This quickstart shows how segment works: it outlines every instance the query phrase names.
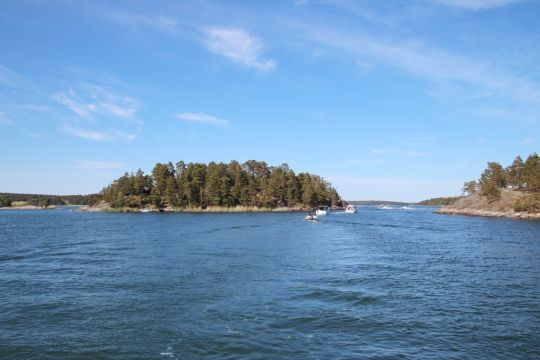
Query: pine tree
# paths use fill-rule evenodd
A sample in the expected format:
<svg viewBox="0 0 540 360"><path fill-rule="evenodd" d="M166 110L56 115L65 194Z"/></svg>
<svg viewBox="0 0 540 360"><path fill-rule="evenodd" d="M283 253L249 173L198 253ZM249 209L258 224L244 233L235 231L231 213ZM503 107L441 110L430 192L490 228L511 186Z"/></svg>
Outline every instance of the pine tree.
<svg viewBox="0 0 540 360"><path fill-rule="evenodd" d="M472 180L472 181L465 182L462 189L463 194L467 194L471 195L477 191L478 185L476 181Z"/></svg>
<svg viewBox="0 0 540 360"><path fill-rule="evenodd" d="M540 192L540 157L535 153L529 156L525 162L523 170L523 178L526 190L530 192Z"/></svg>
<svg viewBox="0 0 540 360"><path fill-rule="evenodd" d="M505 171L508 183L512 188L519 190L523 189L524 178L523 180L524 172L524 168L525 164L520 156L517 156L511 165L506 168Z"/></svg>

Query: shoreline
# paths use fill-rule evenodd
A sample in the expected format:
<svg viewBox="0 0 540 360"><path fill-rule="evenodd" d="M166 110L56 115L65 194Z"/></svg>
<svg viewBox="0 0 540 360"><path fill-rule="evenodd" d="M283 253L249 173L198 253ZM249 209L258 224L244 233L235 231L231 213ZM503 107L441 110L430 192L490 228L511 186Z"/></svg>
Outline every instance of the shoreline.
<svg viewBox="0 0 540 360"><path fill-rule="evenodd" d="M0 207L0 210L47 210L56 209L57 207L56 205L52 205L47 207L43 207L34 205L24 205L24 206L4 207Z"/></svg>
<svg viewBox="0 0 540 360"><path fill-rule="evenodd" d="M501 189L500 197L494 201L490 201L486 198L477 193L462 198L453 204L443 206L434 213L453 215L477 216L490 217L501 217L513 219L532 219L536 220L540 219L540 213L514 210L514 205L516 201L528 195L523 192L504 189Z"/></svg>
<svg viewBox="0 0 540 360"><path fill-rule="evenodd" d="M466 208L460 209L456 209L443 207L438 210L434 213L445 215L457 215L479 217L493 217L515 219L523 219L540 220L540 213L517 212L511 211L496 211L476 209Z"/></svg>
<svg viewBox="0 0 540 360"><path fill-rule="evenodd" d="M257 212L261 213L266 212L302 212L308 210L298 207L278 207L274 208L262 207L258 207L238 206L234 207L214 206L210 206L204 209L199 207L179 208L166 208L162 209L150 208L130 208L126 207L122 208L113 208L104 204L96 206L84 206L78 209L79 211L86 212L111 212L134 213L144 213L148 212L155 213L253 213Z"/></svg>

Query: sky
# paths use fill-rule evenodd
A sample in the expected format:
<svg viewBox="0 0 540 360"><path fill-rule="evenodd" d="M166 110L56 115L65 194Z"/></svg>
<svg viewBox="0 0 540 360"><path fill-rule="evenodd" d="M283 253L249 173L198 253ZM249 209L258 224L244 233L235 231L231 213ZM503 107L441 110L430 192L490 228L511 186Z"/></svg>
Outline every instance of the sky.
<svg viewBox="0 0 540 360"><path fill-rule="evenodd" d="M379 200L416 201L433 197L459 195L464 181L477 179L489 160L508 166L517 155L524 157L540 149L540 1L531 0L458 0L318 1L304 0L276 1L50 1L2 0L0 8L0 192L83 194L97 192L124 173L142 169L149 173L156 162L220 162L258 160L276 166L286 162L294 171L316 173L332 183L345 200Z"/></svg>

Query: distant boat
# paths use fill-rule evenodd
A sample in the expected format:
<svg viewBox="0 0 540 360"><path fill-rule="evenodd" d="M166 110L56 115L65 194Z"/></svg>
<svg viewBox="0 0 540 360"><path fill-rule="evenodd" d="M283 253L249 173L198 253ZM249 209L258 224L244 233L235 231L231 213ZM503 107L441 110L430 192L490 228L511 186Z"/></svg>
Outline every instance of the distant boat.
<svg viewBox="0 0 540 360"><path fill-rule="evenodd" d="M140 212L143 213L148 213L152 211L149 209L141 209Z"/></svg>
<svg viewBox="0 0 540 360"><path fill-rule="evenodd" d="M401 209L406 210L411 210L415 208L409 206L405 205L406 206L402 206Z"/></svg>
<svg viewBox="0 0 540 360"><path fill-rule="evenodd" d="M305 217L305 220L312 221L314 221L318 220L317 216L316 214L312 212L308 212Z"/></svg>
<svg viewBox="0 0 540 360"><path fill-rule="evenodd" d="M345 212L348 213L357 213L357 210L355 205L347 205Z"/></svg>
<svg viewBox="0 0 540 360"><path fill-rule="evenodd" d="M322 216L327 215L330 211L330 210L328 206L319 206L316 210L315 214L318 216Z"/></svg>
<svg viewBox="0 0 540 360"><path fill-rule="evenodd" d="M390 209L394 209L393 207L389 206L387 204L377 207L380 209L386 210Z"/></svg>

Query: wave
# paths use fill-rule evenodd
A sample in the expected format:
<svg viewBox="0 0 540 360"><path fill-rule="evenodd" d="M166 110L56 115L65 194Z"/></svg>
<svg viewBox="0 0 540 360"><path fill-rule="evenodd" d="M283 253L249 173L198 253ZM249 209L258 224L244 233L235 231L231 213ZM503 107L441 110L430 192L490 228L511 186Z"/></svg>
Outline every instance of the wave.
<svg viewBox="0 0 540 360"><path fill-rule="evenodd" d="M17 260L21 260L26 258L25 256L13 255L14 256L4 255L0 255L0 261L8 261Z"/></svg>
<svg viewBox="0 0 540 360"><path fill-rule="evenodd" d="M305 294L298 295L292 298L294 299L301 300L317 300L327 302L340 302L358 306L370 304L376 302L381 299L377 296L367 295L363 293L356 291L346 290L326 289L320 288L311 291Z"/></svg>

